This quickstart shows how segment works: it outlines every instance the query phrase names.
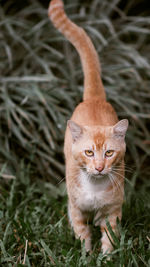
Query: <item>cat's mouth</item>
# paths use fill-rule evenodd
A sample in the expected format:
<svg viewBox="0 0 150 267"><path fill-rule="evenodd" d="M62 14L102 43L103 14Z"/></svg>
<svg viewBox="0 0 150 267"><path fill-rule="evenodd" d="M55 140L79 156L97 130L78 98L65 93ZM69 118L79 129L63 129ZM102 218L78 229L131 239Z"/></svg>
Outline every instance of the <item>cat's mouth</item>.
<svg viewBox="0 0 150 267"><path fill-rule="evenodd" d="M108 174L104 173L105 174L100 173L96 174L95 173L91 175L93 178L98 178L96 179L103 178Z"/></svg>
<svg viewBox="0 0 150 267"><path fill-rule="evenodd" d="M94 170L89 170L85 168L83 170L86 174L87 172L87 174L91 179L94 178L92 179L97 179L106 178L104 177L108 176L109 173L110 172L105 169L104 170L100 172L95 170L93 171Z"/></svg>
<svg viewBox="0 0 150 267"><path fill-rule="evenodd" d="M94 179L101 179L106 177L107 175L108 177L108 173L104 172L106 173L102 173L98 172L100 173L96 173L92 172L94 173L90 173L90 177Z"/></svg>

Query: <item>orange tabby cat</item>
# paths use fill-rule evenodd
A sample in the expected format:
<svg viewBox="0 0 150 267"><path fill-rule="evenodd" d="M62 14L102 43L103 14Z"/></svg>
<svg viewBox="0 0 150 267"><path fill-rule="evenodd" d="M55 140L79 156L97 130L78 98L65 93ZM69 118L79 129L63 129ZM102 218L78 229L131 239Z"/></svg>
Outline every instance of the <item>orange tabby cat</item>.
<svg viewBox="0 0 150 267"><path fill-rule="evenodd" d="M68 210L70 221L73 227L76 236L85 241L85 246L87 251L91 251L91 234L88 222L89 215L94 213L96 225L100 226L102 234L101 240L103 252L112 251L112 245L108 237L109 233L106 224L106 217L107 217L113 230L117 232L116 225L116 218L121 219L121 212L124 194L124 156L126 147L124 139L126 131L128 127L128 120L126 119L119 121L113 107L106 101L106 97L100 74L100 66L97 53L90 39L82 28L79 27L69 20L64 11L63 2L60 0L52 0L48 12L50 18L57 29L74 45L80 56L84 73L84 91L83 102L78 105L68 123L65 136L65 144L64 149L66 161L66 174L67 188L69 200Z"/></svg>

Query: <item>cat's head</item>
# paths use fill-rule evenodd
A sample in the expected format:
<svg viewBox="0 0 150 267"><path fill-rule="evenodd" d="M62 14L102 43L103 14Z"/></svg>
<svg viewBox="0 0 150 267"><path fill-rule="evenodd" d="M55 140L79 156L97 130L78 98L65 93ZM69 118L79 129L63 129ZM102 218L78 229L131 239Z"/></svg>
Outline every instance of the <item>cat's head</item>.
<svg viewBox="0 0 150 267"><path fill-rule="evenodd" d="M124 156L126 148L125 141L125 136L128 126L128 119L123 119L113 126L82 126L70 120L68 122L68 126L71 132L72 138L72 153L74 158L77 162L81 169L85 170L89 175L93 175L99 177L100 177L111 172L113 168L115 168L122 160Z"/></svg>

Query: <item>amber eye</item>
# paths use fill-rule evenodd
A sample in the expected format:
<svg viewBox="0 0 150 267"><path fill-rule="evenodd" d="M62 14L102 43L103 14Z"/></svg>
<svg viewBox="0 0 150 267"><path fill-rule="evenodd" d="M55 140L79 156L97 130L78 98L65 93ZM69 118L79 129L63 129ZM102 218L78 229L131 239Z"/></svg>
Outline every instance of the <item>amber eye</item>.
<svg viewBox="0 0 150 267"><path fill-rule="evenodd" d="M114 153L114 151L112 150L107 150L105 153L105 157L111 157Z"/></svg>
<svg viewBox="0 0 150 267"><path fill-rule="evenodd" d="M94 156L94 152L90 150L85 150L85 152L86 156L90 157Z"/></svg>

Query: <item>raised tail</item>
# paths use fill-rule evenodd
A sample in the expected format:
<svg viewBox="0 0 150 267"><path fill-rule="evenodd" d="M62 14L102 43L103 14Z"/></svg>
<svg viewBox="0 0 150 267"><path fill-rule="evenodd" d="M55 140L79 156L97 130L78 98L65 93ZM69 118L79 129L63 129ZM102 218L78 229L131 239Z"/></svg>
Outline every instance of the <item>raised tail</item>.
<svg viewBox="0 0 150 267"><path fill-rule="evenodd" d="M106 99L105 91L102 82L100 74L100 66L98 56L94 46L92 42L86 33L83 29L72 22L67 16L64 11L64 6L62 0L52 0L50 3L49 7L48 14L55 27L74 45L80 56L80 57L82 64L84 75L84 91L83 100L86 100L91 98L97 96L104 100Z"/></svg>

